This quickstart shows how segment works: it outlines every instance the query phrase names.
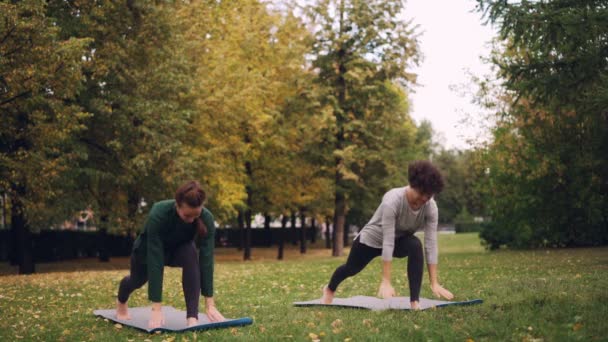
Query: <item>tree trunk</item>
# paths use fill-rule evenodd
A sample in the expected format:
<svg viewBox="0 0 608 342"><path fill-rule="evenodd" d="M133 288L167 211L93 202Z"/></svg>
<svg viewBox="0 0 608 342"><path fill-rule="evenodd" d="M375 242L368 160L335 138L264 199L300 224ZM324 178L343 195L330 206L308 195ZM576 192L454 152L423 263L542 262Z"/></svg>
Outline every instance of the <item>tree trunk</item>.
<svg viewBox="0 0 608 342"><path fill-rule="evenodd" d="M350 225L346 220L345 223L344 228L343 243L344 247L350 246L349 245L349 239Z"/></svg>
<svg viewBox="0 0 608 342"><path fill-rule="evenodd" d="M291 214L291 235L292 245L297 246L298 242L298 238L296 224L296 214L294 210Z"/></svg>
<svg viewBox="0 0 608 342"><path fill-rule="evenodd" d="M127 235L132 236L137 231L136 226L136 218L139 208L141 197L139 191L132 189L128 190L127 207L128 211L127 213L129 222L127 222Z"/></svg>
<svg viewBox="0 0 608 342"><path fill-rule="evenodd" d="M252 217L251 209L247 209L245 212L245 228L246 226L245 233L245 243L243 259L246 261L251 259L251 215Z"/></svg>
<svg viewBox="0 0 608 342"><path fill-rule="evenodd" d="M31 274L35 273L35 267L32 248L32 243L31 236L24 211L25 209L20 197L16 197L25 195L25 188L22 186L17 186L16 192L16 196L11 198L11 222L16 242L16 260L19 266L19 274Z"/></svg>
<svg viewBox="0 0 608 342"><path fill-rule="evenodd" d="M283 260L284 254L284 244L286 231L286 227L288 219L286 215L283 215L281 221L281 230L279 236L279 240L278 255L277 259L279 260Z"/></svg>
<svg viewBox="0 0 608 342"><path fill-rule="evenodd" d="M333 243L332 256L342 256L343 253L344 239L342 238L344 233L345 213L345 201L344 194L338 191L336 193L335 211L334 220L333 239Z"/></svg>
<svg viewBox="0 0 608 342"><path fill-rule="evenodd" d="M245 228L246 226L245 235L245 242L243 259L246 261L251 259L251 227L252 205L252 197L253 195L250 183L246 185L247 200L246 201L247 207L245 213ZM246 173L250 181L253 182L253 176L251 163L247 160L245 164ZM250 141L248 134L245 139L248 144Z"/></svg>
<svg viewBox="0 0 608 342"><path fill-rule="evenodd" d="M245 231L244 216L243 211L239 209L237 218L239 234L239 238L237 248L238 251L244 250L243 249L245 245Z"/></svg>
<svg viewBox="0 0 608 342"><path fill-rule="evenodd" d="M331 239L332 234L330 234L331 223L330 222L329 217L326 217L325 223L326 227L325 234L325 244L326 249L330 249L332 248Z"/></svg>
<svg viewBox="0 0 608 342"><path fill-rule="evenodd" d="M305 216L302 210L300 216L301 221L300 234L300 252L301 254L305 254L307 250L306 241L306 233Z"/></svg>
<svg viewBox="0 0 608 342"><path fill-rule="evenodd" d="M109 223L109 217L107 213L102 213L100 216L99 228L98 237L98 244L99 262L110 262L110 257L107 244L107 239L108 241L107 235Z"/></svg>
<svg viewBox="0 0 608 342"><path fill-rule="evenodd" d="M2 228L5 229L6 229L7 226L6 221L7 210L6 207L7 202L7 198L6 194L3 193L2 196Z"/></svg>
<svg viewBox="0 0 608 342"><path fill-rule="evenodd" d="M341 171L344 161L342 157L336 157L335 162L336 169L335 174L335 193L334 226L334 232L332 256L341 256L343 253L343 239L339 238L343 235L346 210L346 199L344 191L343 178ZM345 75L347 71L345 63L346 52L344 46L339 46L337 53L338 57L338 77L336 82L336 86L339 110L336 113L337 130L336 135L336 151L343 151L345 142L344 127L346 120L346 86ZM345 10L344 7L344 1L340 1L340 15L339 30L341 35L345 32L344 21Z"/></svg>
<svg viewBox="0 0 608 342"><path fill-rule="evenodd" d="M314 217L311 220L311 239L311 244L315 244L316 242L316 236L317 234L316 221Z"/></svg>
<svg viewBox="0 0 608 342"><path fill-rule="evenodd" d="M267 212L264 216L265 216L264 228L266 244L267 248L272 246L272 233L270 225L272 218Z"/></svg>
<svg viewBox="0 0 608 342"><path fill-rule="evenodd" d="M9 232L8 254L9 262L11 266L15 266L19 265L19 261L20 257L19 256L20 252L18 246L17 230L14 224L11 225ZM11 214L12 216L12 209Z"/></svg>

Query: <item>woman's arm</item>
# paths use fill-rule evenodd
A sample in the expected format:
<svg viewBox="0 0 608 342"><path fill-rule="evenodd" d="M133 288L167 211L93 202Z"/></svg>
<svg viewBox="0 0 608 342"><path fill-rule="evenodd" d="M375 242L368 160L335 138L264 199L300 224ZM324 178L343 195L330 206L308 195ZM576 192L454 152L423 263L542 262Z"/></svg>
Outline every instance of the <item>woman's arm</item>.
<svg viewBox="0 0 608 342"><path fill-rule="evenodd" d="M214 282L214 257L215 235L216 229L213 216L209 211L205 210L202 217L208 231L207 236L201 239L199 255L199 262L201 273L201 292L205 299L205 308L207 316L211 322L221 321L225 320L224 316L217 310L213 296Z"/></svg>
<svg viewBox="0 0 608 342"><path fill-rule="evenodd" d="M146 257L148 276L148 298L152 303L150 320L148 324L149 328L156 328L164 325L164 317L162 313L162 307L161 303L162 297L162 290L164 263L164 254L163 241L161 235L162 221L162 216L158 207L153 206L149 214L144 227L147 241L147 257Z"/></svg>
<svg viewBox="0 0 608 342"><path fill-rule="evenodd" d="M382 278L378 293L379 298L389 298L395 296L395 291L391 284L391 276L392 260L394 248L395 234L395 229L398 211L395 202L390 200L386 195L383 199L382 208L382 236L383 240L382 251L382 258L383 262L382 271Z"/></svg>
<svg viewBox="0 0 608 342"><path fill-rule="evenodd" d="M146 259L149 282L148 283L148 299L153 302L158 303L162 302L162 291L164 262L164 246L161 234L162 221L160 218L158 211L152 208L145 225L145 229L147 242L147 255Z"/></svg>
<svg viewBox="0 0 608 342"><path fill-rule="evenodd" d="M199 252L199 261L201 284L201 294L205 297L213 297L214 287L214 258L215 236L216 229L213 216L208 210L204 209L202 217L203 221L207 228L207 235L200 239Z"/></svg>
<svg viewBox="0 0 608 342"><path fill-rule="evenodd" d="M425 220L425 225L424 229L425 235L425 250L430 283L433 294L437 297L443 297L449 300L454 297L452 293L440 285L438 281L438 248L437 235L438 213L438 209L435 201L431 199L429 208Z"/></svg>
<svg viewBox="0 0 608 342"><path fill-rule="evenodd" d="M387 298L394 297L395 293L394 289L391 284L391 275L392 261L383 261L382 280L378 292L378 297L383 298Z"/></svg>
<svg viewBox="0 0 608 342"><path fill-rule="evenodd" d="M440 298L441 297L445 298L449 300L453 299L454 295L449 291L441 286L438 281L438 275L437 264L427 264L430 282L432 291L435 296Z"/></svg>

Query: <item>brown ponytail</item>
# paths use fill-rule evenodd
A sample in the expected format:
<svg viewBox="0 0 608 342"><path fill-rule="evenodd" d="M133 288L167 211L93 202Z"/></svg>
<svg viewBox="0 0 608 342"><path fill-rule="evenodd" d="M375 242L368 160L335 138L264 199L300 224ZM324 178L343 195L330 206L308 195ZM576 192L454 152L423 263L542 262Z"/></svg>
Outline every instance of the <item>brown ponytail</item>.
<svg viewBox="0 0 608 342"><path fill-rule="evenodd" d="M178 206L180 206L185 203L187 205L192 208L196 208L201 207L204 203L206 199L206 194L197 181L188 181L178 188L175 194L175 199ZM198 216L192 223L196 228L199 237L206 237L208 230L202 219Z"/></svg>
<svg viewBox="0 0 608 342"><path fill-rule="evenodd" d="M199 237L205 237L207 234L207 228L203 221L200 217L197 217L193 222L193 223L195 226Z"/></svg>

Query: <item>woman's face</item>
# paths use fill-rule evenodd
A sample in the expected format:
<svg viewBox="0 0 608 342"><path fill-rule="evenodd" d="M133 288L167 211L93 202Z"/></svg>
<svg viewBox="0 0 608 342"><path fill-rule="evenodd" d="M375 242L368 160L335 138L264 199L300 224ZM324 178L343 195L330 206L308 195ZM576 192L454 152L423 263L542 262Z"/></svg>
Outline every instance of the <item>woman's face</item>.
<svg viewBox="0 0 608 342"><path fill-rule="evenodd" d="M200 216L201 212L202 212L203 206L195 208L191 207L186 204L181 204L183 205L177 205L176 210L181 220L187 223L192 223L196 218Z"/></svg>
<svg viewBox="0 0 608 342"><path fill-rule="evenodd" d="M416 189L410 187L408 193L407 197L409 205L413 210L417 210L419 209L432 198L432 194L427 194L423 193Z"/></svg>

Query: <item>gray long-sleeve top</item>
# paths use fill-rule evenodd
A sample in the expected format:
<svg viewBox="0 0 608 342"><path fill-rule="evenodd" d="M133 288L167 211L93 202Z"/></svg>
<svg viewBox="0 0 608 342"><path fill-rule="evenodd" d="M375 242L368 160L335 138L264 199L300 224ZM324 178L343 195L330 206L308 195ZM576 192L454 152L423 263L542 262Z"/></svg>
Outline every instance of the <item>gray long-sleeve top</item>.
<svg viewBox="0 0 608 342"><path fill-rule="evenodd" d="M385 261L392 261L395 239L407 234L412 234L422 228L424 231L424 243L426 259L427 264L437 264L438 259L437 236L438 210L436 203L432 198L417 211L415 212L410 208L405 195L410 186L390 189L383 197L382 202L379 206L370 220L359 233L360 238L360 242L371 247L382 249L382 259Z"/></svg>

